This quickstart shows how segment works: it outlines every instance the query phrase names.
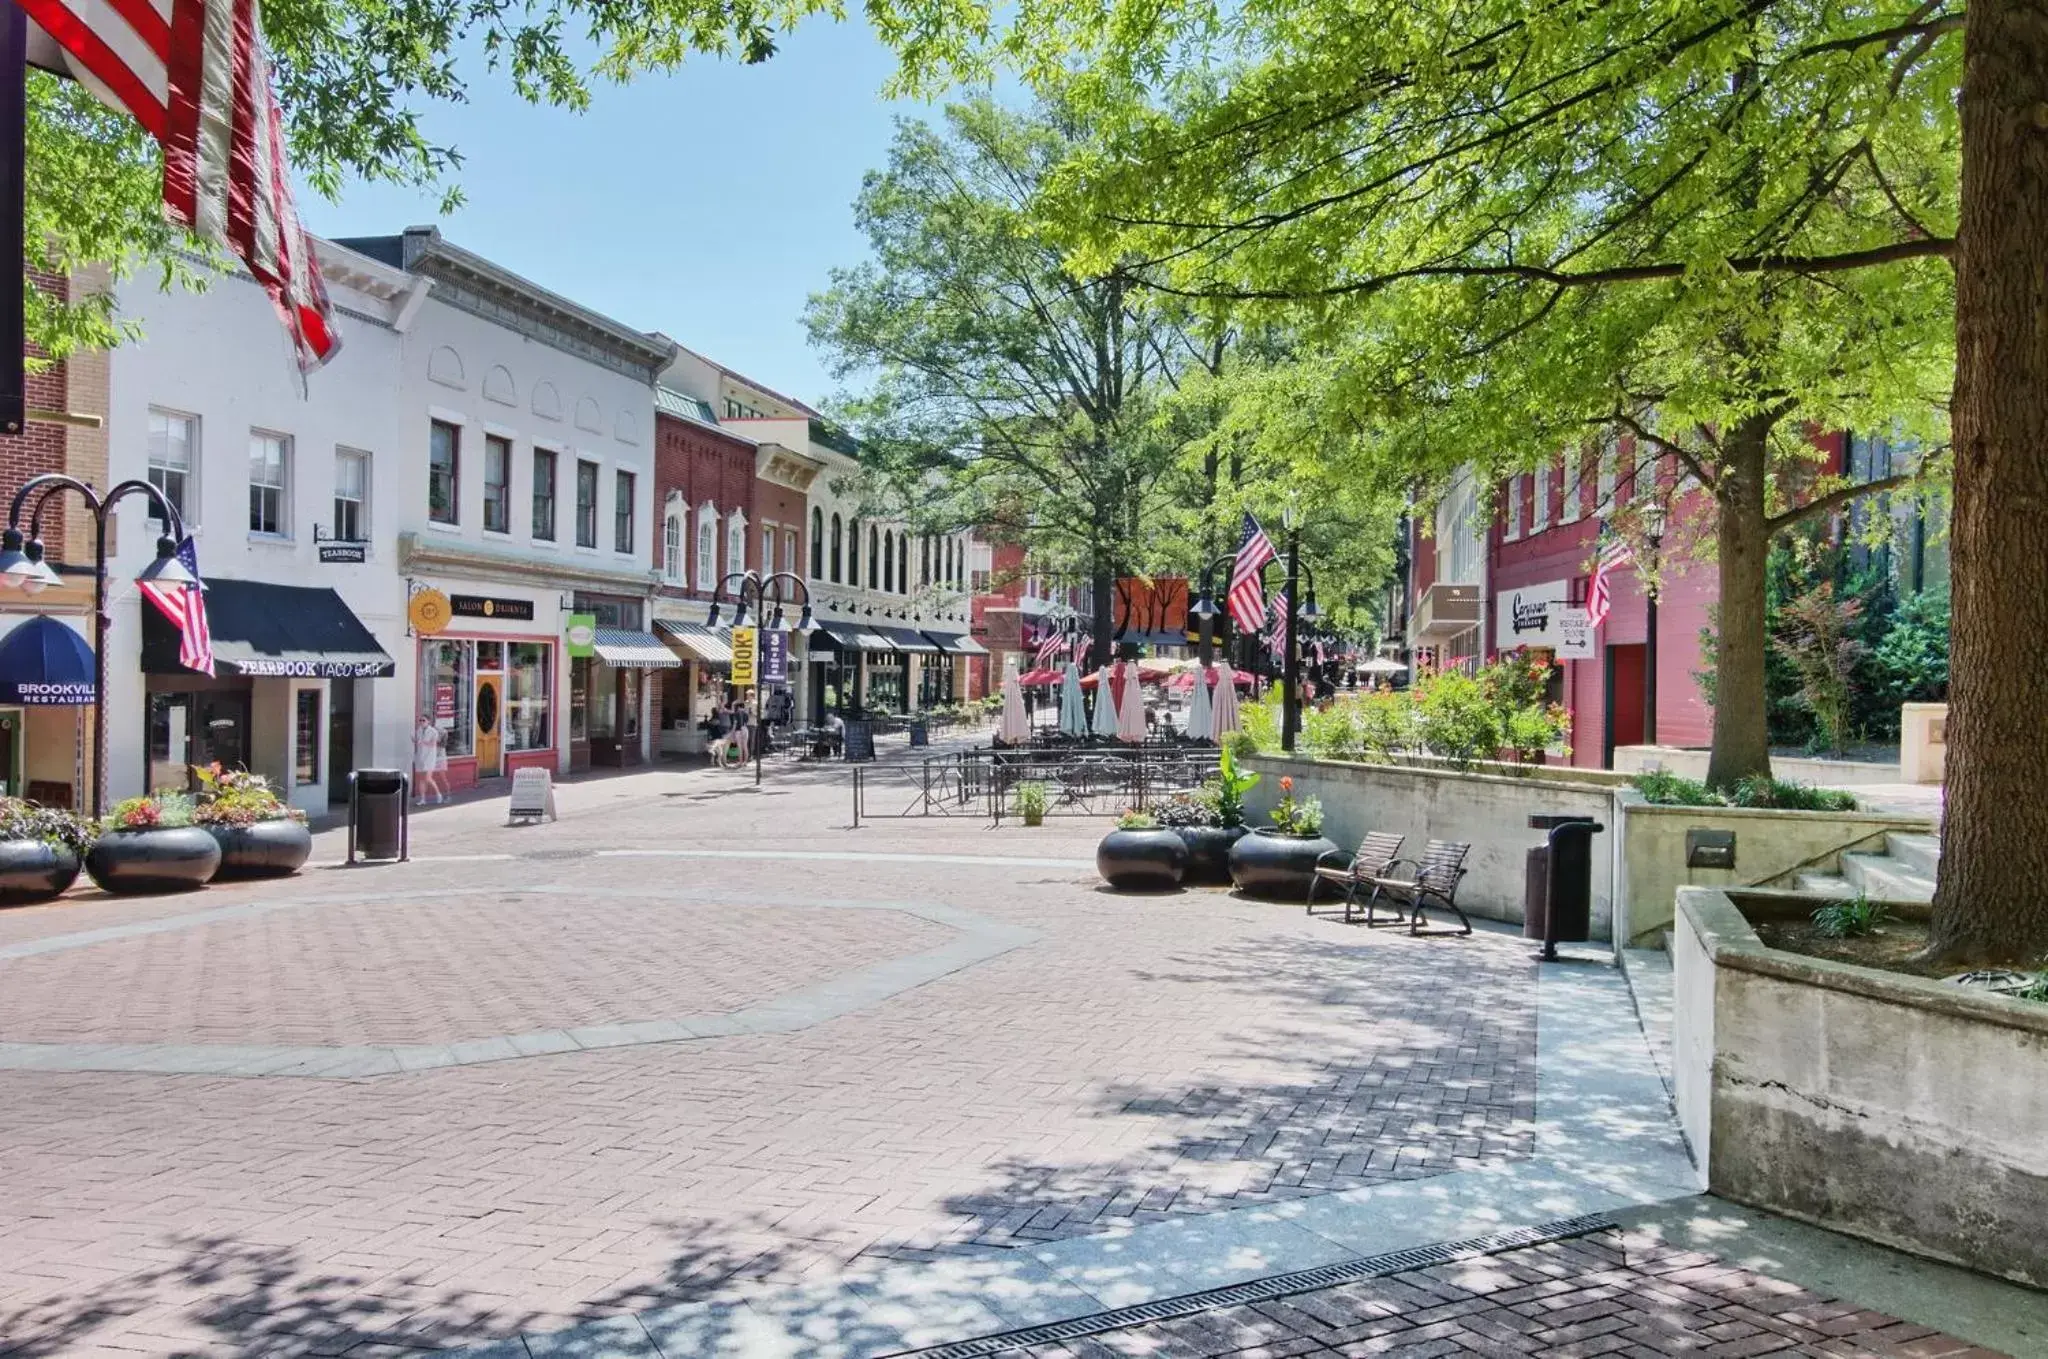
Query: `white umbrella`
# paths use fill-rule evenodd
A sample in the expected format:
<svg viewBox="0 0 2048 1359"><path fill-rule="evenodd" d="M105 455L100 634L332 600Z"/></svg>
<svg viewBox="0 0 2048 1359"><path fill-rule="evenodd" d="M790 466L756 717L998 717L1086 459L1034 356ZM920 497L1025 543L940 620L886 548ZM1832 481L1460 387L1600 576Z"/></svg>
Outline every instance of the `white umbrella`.
<svg viewBox="0 0 2048 1359"><path fill-rule="evenodd" d="M1030 730L1024 708L1022 690L1018 678L1013 674L1005 678L1003 685L1003 704L998 733L1000 739L1009 744L1020 744L1029 738Z"/></svg>
<svg viewBox="0 0 2048 1359"><path fill-rule="evenodd" d="M1140 681L1135 665L1127 665L1125 669L1122 695L1117 724L1117 736L1127 743L1142 743L1147 735Z"/></svg>
<svg viewBox="0 0 2048 1359"><path fill-rule="evenodd" d="M1378 675L1392 675L1406 673L1408 667L1400 662L1385 658L1376 658L1359 663L1356 667L1357 672Z"/></svg>
<svg viewBox="0 0 2048 1359"><path fill-rule="evenodd" d="M1213 739L1214 721L1209 684L1202 674L1197 673L1187 724L1187 734L1190 738L1202 740Z"/></svg>
<svg viewBox="0 0 2048 1359"><path fill-rule="evenodd" d="M1239 706L1234 671L1227 662L1218 663L1213 708L1213 739L1221 742L1225 736L1240 729Z"/></svg>
<svg viewBox="0 0 2048 1359"><path fill-rule="evenodd" d="M1118 733L1118 720L1115 702L1110 682L1110 671L1106 665L1098 669L1093 718L1093 729L1095 734L1106 738L1115 738Z"/></svg>
<svg viewBox="0 0 2048 1359"><path fill-rule="evenodd" d="M1088 720L1078 666L1070 660L1065 664L1061 688L1059 728L1063 735L1082 736L1088 732Z"/></svg>

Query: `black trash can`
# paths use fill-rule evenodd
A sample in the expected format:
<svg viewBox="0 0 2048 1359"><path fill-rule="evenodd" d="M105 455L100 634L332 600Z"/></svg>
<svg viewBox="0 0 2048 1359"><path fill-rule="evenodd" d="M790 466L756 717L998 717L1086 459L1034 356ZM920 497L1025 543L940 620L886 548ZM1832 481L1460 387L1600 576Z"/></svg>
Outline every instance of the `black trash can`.
<svg viewBox="0 0 2048 1359"><path fill-rule="evenodd" d="M403 771L390 769L360 769L351 774L349 863L354 863L359 856L367 860L406 860L409 856L409 780Z"/></svg>
<svg viewBox="0 0 2048 1359"><path fill-rule="evenodd" d="M930 740L928 723L922 719L914 719L909 723L908 732L908 745L913 748L929 746Z"/></svg>
<svg viewBox="0 0 2048 1359"><path fill-rule="evenodd" d="M1546 844L1529 849L1526 859L1524 937L1543 941L1542 958L1555 960L1557 942L1585 942L1590 936L1591 838L1605 828L1590 817L1567 815L1539 815L1529 817L1530 828L1548 831Z"/></svg>

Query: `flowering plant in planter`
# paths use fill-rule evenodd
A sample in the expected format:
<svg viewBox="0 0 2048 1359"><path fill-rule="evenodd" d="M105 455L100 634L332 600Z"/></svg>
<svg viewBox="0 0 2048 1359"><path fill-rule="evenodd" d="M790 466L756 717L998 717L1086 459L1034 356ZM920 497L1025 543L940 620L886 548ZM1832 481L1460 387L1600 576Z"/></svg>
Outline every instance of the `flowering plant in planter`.
<svg viewBox="0 0 2048 1359"><path fill-rule="evenodd" d="M1117 830L1150 830L1160 828L1161 824L1158 818L1148 811L1136 808L1127 808L1118 817Z"/></svg>
<svg viewBox="0 0 2048 1359"><path fill-rule="evenodd" d="M1283 776L1280 783L1283 795L1279 803L1270 814L1274 826L1281 834L1310 837L1320 834L1324 815L1321 801L1315 797L1297 798L1293 795L1293 778Z"/></svg>
<svg viewBox="0 0 2048 1359"><path fill-rule="evenodd" d="M196 823L194 799L183 793L165 790L149 795L131 797L120 801L103 817L102 826L103 831L135 831L187 827Z"/></svg>
<svg viewBox="0 0 2048 1359"><path fill-rule="evenodd" d="M0 841L37 841L82 855L95 837L90 822L64 809L44 806L14 797L0 797Z"/></svg>
<svg viewBox="0 0 2048 1359"><path fill-rule="evenodd" d="M1185 792L1175 794L1157 807L1153 813L1157 824L1168 828L1189 827L1216 827L1224 824L1217 812L1214 799L1206 788L1201 792Z"/></svg>
<svg viewBox="0 0 2048 1359"><path fill-rule="evenodd" d="M197 772L201 788L194 816L199 825L247 827L261 821L281 820L306 821L306 814L280 799L263 776L246 770L228 770L217 762Z"/></svg>

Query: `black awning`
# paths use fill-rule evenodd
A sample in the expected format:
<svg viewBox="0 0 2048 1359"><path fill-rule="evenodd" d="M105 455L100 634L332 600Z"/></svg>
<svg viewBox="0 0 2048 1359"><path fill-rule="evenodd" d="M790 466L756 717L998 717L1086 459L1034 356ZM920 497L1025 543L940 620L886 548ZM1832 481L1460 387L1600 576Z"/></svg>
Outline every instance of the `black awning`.
<svg viewBox="0 0 2048 1359"><path fill-rule="evenodd" d="M392 676L396 664L333 589L215 578L207 580L205 596L208 625L218 672L257 677L353 678ZM160 611L146 603L142 609L142 669L146 674L193 674L179 663L179 635Z"/></svg>
<svg viewBox="0 0 2048 1359"><path fill-rule="evenodd" d="M956 655L988 655L987 650L973 638L966 634L926 631L924 635L928 638L944 653Z"/></svg>
<svg viewBox="0 0 2048 1359"><path fill-rule="evenodd" d="M882 638L883 646L868 648L878 650L890 650L908 653L935 653L940 649L921 632L906 628L872 625L866 629Z"/></svg>

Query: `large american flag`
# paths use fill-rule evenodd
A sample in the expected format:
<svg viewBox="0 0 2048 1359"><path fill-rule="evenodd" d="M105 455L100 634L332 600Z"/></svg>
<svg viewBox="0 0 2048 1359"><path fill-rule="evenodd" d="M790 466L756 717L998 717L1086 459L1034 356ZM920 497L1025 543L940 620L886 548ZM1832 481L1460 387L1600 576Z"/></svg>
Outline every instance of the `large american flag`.
<svg viewBox="0 0 2048 1359"><path fill-rule="evenodd" d="M1042 668L1050 665L1064 654L1072 650L1073 640L1057 630L1047 632L1039 642L1035 656L1036 665Z"/></svg>
<svg viewBox="0 0 2048 1359"><path fill-rule="evenodd" d="M179 663L187 669L211 676L215 674L215 663L199 570L192 540L188 535L177 547L176 558L192 578L192 583L166 584L147 582L139 584L138 589L178 630L180 638Z"/></svg>
<svg viewBox="0 0 2048 1359"><path fill-rule="evenodd" d="M25 12L68 54L73 72L104 101L131 114L164 148L163 197L167 216L199 237L229 247L268 293L293 343L302 372L319 367L340 349L331 309L310 243L297 218L285 156L284 134L262 39L258 0L17 0Z"/></svg>
<svg viewBox="0 0 2048 1359"><path fill-rule="evenodd" d="M1615 538L1606 545L1599 555L1588 591L1587 604L1588 619L1593 628L1601 626L1611 611L1612 591L1607 578L1610 572L1633 560L1632 550L1624 539Z"/></svg>
<svg viewBox="0 0 2048 1359"><path fill-rule="evenodd" d="M1255 634L1265 620L1266 606L1260 574L1264 566L1277 558L1276 548L1248 510L1244 516L1242 537L1233 568L1228 594L1228 608L1233 621L1243 633Z"/></svg>

